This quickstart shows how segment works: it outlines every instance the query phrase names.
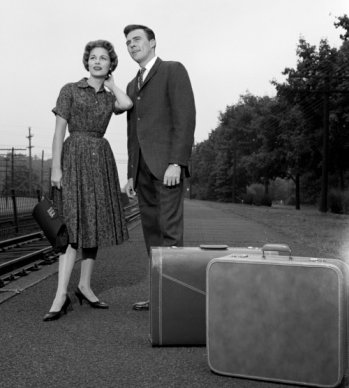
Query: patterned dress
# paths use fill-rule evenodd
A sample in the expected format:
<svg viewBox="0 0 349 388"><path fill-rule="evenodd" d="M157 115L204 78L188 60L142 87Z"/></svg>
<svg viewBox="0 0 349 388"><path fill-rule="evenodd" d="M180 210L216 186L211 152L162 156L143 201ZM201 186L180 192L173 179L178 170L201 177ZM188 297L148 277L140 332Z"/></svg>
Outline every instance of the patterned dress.
<svg viewBox="0 0 349 388"><path fill-rule="evenodd" d="M119 244L128 239L128 233L123 211L118 174L114 157L110 146L107 140L103 138L113 112L118 113L114 107L115 97L102 86L98 92L88 84L87 79L85 78L78 82L66 84L61 90L55 108L51 111L68 121L69 137L64 141L62 153L62 212L68 228L70 242L78 247L87 248L107 246Z"/></svg>

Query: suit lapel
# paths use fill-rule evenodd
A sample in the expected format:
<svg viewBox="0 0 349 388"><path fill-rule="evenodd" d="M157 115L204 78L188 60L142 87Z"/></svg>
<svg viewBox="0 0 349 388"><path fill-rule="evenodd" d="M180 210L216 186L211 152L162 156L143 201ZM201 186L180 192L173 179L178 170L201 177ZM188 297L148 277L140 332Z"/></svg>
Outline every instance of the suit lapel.
<svg viewBox="0 0 349 388"><path fill-rule="evenodd" d="M162 61L160 58L157 58L157 59L152 67L145 80L141 88L142 89L152 78L156 73ZM130 82L129 86L129 90L132 91L133 95L135 95L135 96L139 93L137 81L139 73L139 71L138 71L134 79Z"/></svg>
<svg viewBox="0 0 349 388"><path fill-rule="evenodd" d="M127 88L127 91L129 94L130 95L136 96L138 93L137 81L138 71L137 74L135 78L131 81L130 82Z"/></svg>
<svg viewBox="0 0 349 388"><path fill-rule="evenodd" d="M152 78L156 73L162 61L160 58L157 58L157 59L152 67L149 72L141 88L142 89ZM138 73L137 74L138 76Z"/></svg>

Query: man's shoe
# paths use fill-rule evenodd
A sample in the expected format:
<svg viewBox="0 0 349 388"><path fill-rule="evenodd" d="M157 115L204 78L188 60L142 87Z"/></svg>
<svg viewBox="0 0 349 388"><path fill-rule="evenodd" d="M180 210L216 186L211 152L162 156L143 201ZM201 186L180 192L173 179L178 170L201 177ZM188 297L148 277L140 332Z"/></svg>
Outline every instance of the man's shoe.
<svg viewBox="0 0 349 388"><path fill-rule="evenodd" d="M150 304L149 300L147 301L137 302L133 304L132 309L138 311L142 311L142 310L146 311L149 310L149 306Z"/></svg>

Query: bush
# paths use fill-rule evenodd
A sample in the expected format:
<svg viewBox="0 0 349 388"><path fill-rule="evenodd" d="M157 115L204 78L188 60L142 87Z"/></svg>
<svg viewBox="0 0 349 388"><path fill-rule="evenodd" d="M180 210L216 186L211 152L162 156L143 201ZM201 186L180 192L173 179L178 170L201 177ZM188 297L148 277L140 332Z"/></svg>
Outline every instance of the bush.
<svg viewBox="0 0 349 388"><path fill-rule="evenodd" d="M272 206L272 200L270 195L266 194L264 194L261 199L261 205L264 206L270 206L268 207Z"/></svg>
<svg viewBox="0 0 349 388"><path fill-rule="evenodd" d="M281 201L286 202L289 195L295 191L295 186L294 182L290 179L288 179L276 178L275 180L271 182L269 188L269 192L271 195L273 199L273 201Z"/></svg>
<svg viewBox="0 0 349 388"><path fill-rule="evenodd" d="M347 191L343 193L343 202L344 212L345 214L349 214L349 190L347 190Z"/></svg>
<svg viewBox="0 0 349 388"><path fill-rule="evenodd" d="M292 195L288 197L285 203L288 206L295 206L296 204L296 199L294 195Z"/></svg>
<svg viewBox="0 0 349 388"><path fill-rule="evenodd" d="M244 204L251 205L253 204L253 194L249 192L246 192L248 193L242 195L242 200Z"/></svg>
<svg viewBox="0 0 349 388"><path fill-rule="evenodd" d="M329 202L329 208L332 213L341 214L343 214L343 208L342 193L338 190L331 190L329 194L328 200Z"/></svg>
<svg viewBox="0 0 349 388"><path fill-rule="evenodd" d="M259 206L271 206L272 204L272 198L269 194L265 194L264 186L260 184L253 184L247 188L246 192L247 193L243 195L243 203L246 204L254 205Z"/></svg>
<svg viewBox="0 0 349 388"><path fill-rule="evenodd" d="M336 189L332 189L329 194L328 201L329 199L329 208L332 213L341 214L349 214L349 190L343 191Z"/></svg>

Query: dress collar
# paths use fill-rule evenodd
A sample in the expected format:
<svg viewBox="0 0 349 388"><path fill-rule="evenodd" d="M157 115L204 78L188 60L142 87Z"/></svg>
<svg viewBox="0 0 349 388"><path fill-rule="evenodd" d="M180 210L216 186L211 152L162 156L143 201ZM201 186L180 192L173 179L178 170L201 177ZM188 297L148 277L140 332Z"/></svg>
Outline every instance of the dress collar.
<svg viewBox="0 0 349 388"><path fill-rule="evenodd" d="M77 86L80 88L86 88L90 87L90 86L87 81L87 78L82 78L81 80L77 82Z"/></svg>
<svg viewBox="0 0 349 388"><path fill-rule="evenodd" d="M80 88L90 88L95 89L90 85L89 85L87 81L88 79L85 77L83 78L79 81L77 82L77 86ZM107 90L105 89L103 84L102 83L100 90L99 88L98 92L103 92Z"/></svg>

